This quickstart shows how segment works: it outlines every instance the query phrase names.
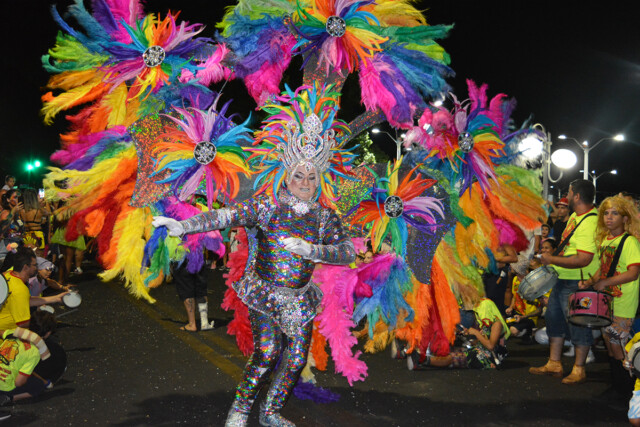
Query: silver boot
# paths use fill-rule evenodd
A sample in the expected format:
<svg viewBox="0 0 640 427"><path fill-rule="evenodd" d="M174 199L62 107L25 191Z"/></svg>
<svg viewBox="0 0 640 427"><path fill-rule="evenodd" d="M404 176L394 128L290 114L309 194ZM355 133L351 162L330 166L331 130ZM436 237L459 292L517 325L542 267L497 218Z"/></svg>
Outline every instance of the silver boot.
<svg viewBox="0 0 640 427"><path fill-rule="evenodd" d="M231 408L229 412L225 423L225 427L247 427L248 418L249 414L237 411L234 404Z"/></svg>
<svg viewBox="0 0 640 427"><path fill-rule="evenodd" d="M288 420L283 417L278 413L271 414L267 414L261 409L259 416L259 422L261 426L270 427L295 427L294 423Z"/></svg>

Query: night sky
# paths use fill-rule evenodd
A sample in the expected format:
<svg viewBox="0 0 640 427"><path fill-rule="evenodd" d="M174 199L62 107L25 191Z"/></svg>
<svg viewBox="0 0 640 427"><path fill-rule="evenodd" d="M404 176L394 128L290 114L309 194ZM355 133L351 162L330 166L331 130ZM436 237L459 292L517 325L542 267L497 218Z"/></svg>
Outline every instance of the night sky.
<svg viewBox="0 0 640 427"><path fill-rule="evenodd" d="M590 168L598 174L616 168L618 175L605 174L597 181L598 199L622 190L640 193L640 175L637 164L640 152L640 34L637 17L629 8L600 3L600 7L588 7L593 3L563 2L449 2L422 1L429 24L455 24L450 37L440 42L449 53L456 76L450 83L459 98L466 98L466 78L489 84L489 97L503 92L519 101L515 117L518 125L531 116L534 123L541 123L552 136L553 149L567 148L576 152L579 161L554 188L565 192L571 180L582 176L582 152L575 143L556 139L561 134L592 142L621 133L625 134L626 142L604 141L590 153ZM2 29L4 44L2 59L1 125L3 140L0 158L0 174L16 174L20 183L29 181L23 166L31 159L45 161L58 146L58 135L67 125L62 116L50 127L43 125L39 116L40 100L48 76L40 66L40 56L53 46L57 29L50 15L48 5L55 2L39 0L35 2L13 0L5 2L8 12ZM208 24L203 35L212 36L224 6L235 2L215 0L147 0L145 11L166 13L167 9L182 10L180 19ZM254 106L246 101L247 95L240 83L225 87L225 95L234 99L234 109L245 117ZM58 1L58 10L63 13L70 1ZM378 134L373 140L381 144L393 144ZM555 179L559 173L554 167L551 173ZM30 179L34 185L37 177L35 173Z"/></svg>

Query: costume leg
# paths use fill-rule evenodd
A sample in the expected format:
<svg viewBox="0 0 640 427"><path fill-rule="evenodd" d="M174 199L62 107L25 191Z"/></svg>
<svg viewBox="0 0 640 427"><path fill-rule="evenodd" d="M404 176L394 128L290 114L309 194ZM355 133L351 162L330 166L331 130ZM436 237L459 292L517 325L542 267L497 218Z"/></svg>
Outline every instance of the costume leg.
<svg viewBox="0 0 640 427"><path fill-rule="evenodd" d="M306 363L311 337L313 322L308 322L301 330L299 334L295 336L287 337L286 346L281 363L273 380L261 412L267 415L278 414L285 404Z"/></svg>
<svg viewBox="0 0 640 427"><path fill-rule="evenodd" d="M269 316L250 309L249 314L252 329L254 344L254 350L244 370L243 377L236 390L236 396L232 410L243 413L249 413L253 403L265 379L272 370L277 362L281 350L282 342L282 331Z"/></svg>

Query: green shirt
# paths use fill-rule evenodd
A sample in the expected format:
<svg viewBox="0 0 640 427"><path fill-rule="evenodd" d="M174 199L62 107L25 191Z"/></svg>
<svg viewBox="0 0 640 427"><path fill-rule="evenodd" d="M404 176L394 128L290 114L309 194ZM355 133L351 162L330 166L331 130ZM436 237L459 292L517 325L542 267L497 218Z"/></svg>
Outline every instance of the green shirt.
<svg viewBox="0 0 640 427"><path fill-rule="evenodd" d="M40 360L40 354L37 347L28 342L13 337L7 338L14 330L7 330L4 333L0 342L0 391L10 391L16 388L15 381L20 373L30 376Z"/></svg>
<svg viewBox="0 0 640 427"><path fill-rule="evenodd" d="M570 217L560 240L558 243L562 242L574 229L577 229L559 255L564 257L575 255L579 252L585 252L594 255L593 259L586 267L570 269L552 265L558 274L559 279L570 280L576 280L587 279L597 271L599 267L599 261L597 256L595 256L597 249L595 237L597 222L597 211L595 207L581 215L577 215L574 211ZM589 213L595 213L596 215L585 218ZM578 228L575 228L580 224Z"/></svg>
<svg viewBox="0 0 640 427"><path fill-rule="evenodd" d="M480 329L487 326L490 331L492 324L499 320L502 324L505 338L510 337L510 331L503 317L494 302L485 298L480 301L473 309Z"/></svg>
<svg viewBox="0 0 640 427"><path fill-rule="evenodd" d="M639 298L639 279L619 285L609 287L605 290L613 296L613 312L614 316L628 318L634 318L637 310ZM615 276L626 272L629 266L636 265L640 265L640 244L636 238L630 235L625 242L614 275ZM625 233L611 239L605 238L601 244L600 253L601 279L606 278L616 251Z"/></svg>

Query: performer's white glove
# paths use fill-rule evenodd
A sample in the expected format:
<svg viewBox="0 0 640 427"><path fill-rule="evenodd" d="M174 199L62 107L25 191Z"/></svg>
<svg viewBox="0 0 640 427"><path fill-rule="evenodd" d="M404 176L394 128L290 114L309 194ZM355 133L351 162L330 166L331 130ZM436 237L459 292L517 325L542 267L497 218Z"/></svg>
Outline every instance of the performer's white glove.
<svg viewBox="0 0 640 427"><path fill-rule="evenodd" d="M282 240L285 249L296 254L308 259L310 257L312 250L312 245L301 239L297 238L290 237Z"/></svg>
<svg viewBox="0 0 640 427"><path fill-rule="evenodd" d="M157 228L158 228L163 226L167 228L169 236L179 237L184 234L184 228L180 222L174 219L166 217L160 216L156 216L153 218L152 225Z"/></svg>

